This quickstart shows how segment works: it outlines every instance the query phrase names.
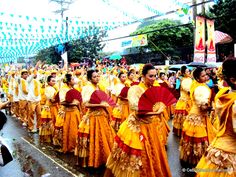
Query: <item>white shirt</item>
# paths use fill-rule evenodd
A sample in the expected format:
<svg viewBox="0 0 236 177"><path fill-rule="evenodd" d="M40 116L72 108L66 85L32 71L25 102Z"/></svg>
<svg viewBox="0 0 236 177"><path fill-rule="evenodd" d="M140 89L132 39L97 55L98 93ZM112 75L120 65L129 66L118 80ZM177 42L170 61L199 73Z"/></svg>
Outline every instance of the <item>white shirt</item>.
<svg viewBox="0 0 236 177"><path fill-rule="evenodd" d="M33 102L37 102L41 100L40 87L40 82L36 79L33 78L33 75L30 75L27 80L28 80L28 100ZM39 95L37 96L35 95L34 90L35 86L35 82L37 82L37 87Z"/></svg>

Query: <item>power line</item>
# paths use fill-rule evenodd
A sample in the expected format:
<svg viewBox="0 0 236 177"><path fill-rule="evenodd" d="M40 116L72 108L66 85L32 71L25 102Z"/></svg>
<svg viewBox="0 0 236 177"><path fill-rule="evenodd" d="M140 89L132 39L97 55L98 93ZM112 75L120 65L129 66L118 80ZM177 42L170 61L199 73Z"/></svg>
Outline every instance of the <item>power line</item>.
<svg viewBox="0 0 236 177"><path fill-rule="evenodd" d="M185 27L183 26L188 26L192 25L192 23L188 23L186 24L179 25L168 27L162 28L150 31L143 33L139 33L131 35L124 36L110 39L104 40L101 41L104 42L115 40L124 38L131 37L138 35L152 33L157 31L170 29L174 28Z"/></svg>
<svg viewBox="0 0 236 177"><path fill-rule="evenodd" d="M180 9L174 9L176 10L172 10L162 14L155 15L150 17L144 18L141 20L145 21L152 20L156 18L160 17L174 13L175 13ZM215 1L213 0L209 0L207 1L202 2L195 4L193 4L189 6L190 8L193 7L208 3L213 2ZM134 24L139 22L141 22L137 20L132 22L131 22L128 24L123 25L123 26L127 26L131 24Z"/></svg>

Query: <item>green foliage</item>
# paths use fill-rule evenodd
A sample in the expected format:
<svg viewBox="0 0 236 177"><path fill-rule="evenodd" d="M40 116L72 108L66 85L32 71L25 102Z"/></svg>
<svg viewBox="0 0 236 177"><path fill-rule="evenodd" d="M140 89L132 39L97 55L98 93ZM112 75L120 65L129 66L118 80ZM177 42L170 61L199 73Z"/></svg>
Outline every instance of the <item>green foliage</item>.
<svg viewBox="0 0 236 177"><path fill-rule="evenodd" d="M56 46L53 46L42 50L40 50L36 56L36 61L40 60L43 61L44 61L48 64L59 64L57 63L61 60L61 56L56 52L55 47Z"/></svg>
<svg viewBox="0 0 236 177"><path fill-rule="evenodd" d="M100 28L96 27L91 27L91 25L88 29L84 29L83 33L83 37L79 39L71 41L66 44L66 49L68 53L68 62L79 62L81 61L83 57L94 59L100 55L97 53L103 49L105 45L104 46L101 42L103 37L107 35L106 31L102 31ZM56 46L52 46L52 47L42 50L37 54L36 59L37 60L42 60L42 61L46 60L47 63L52 64L57 64L61 59L61 55L56 52L55 47L58 47Z"/></svg>
<svg viewBox="0 0 236 177"><path fill-rule="evenodd" d="M80 62L83 57L94 59L98 57L99 55L99 51L100 51L106 46L101 43L102 39L102 38L106 36L106 31L101 31L100 28L96 27L91 27L90 25L89 29L87 29L84 31L85 35L83 38L69 42L69 48L68 54L69 62ZM92 32L94 33L92 34L88 34Z"/></svg>
<svg viewBox="0 0 236 177"><path fill-rule="evenodd" d="M236 1L234 0L218 0L216 4L210 9L210 16L214 18L215 20L215 28L220 31L224 32L230 35L234 40L235 43L236 39Z"/></svg>

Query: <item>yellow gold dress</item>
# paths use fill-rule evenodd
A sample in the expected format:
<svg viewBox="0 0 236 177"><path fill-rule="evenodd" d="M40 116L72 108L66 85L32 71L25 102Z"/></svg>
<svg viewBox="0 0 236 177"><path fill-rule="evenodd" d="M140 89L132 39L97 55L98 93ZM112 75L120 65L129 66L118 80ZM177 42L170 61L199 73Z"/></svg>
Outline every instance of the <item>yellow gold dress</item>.
<svg viewBox="0 0 236 177"><path fill-rule="evenodd" d="M112 114L112 116L111 125L116 132L119 130L119 127L122 122L128 117L129 113L129 108L128 99L119 97L119 95L121 91L125 86L124 84L120 83L118 83L115 87L115 91L113 92L116 97L117 102L117 106L113 109Z"/></svg>
<svg viewBox="0 0 236 177"><path fill-rule="evenodd" d="M184 77L181 82L180 95L180 97L177 103L176 104L174 116L173 121L173 130L174 134L180 137L181 135L183 123L190 110L191 106L190 92L190 88L192 83L192 79L189 77Z"/></svg>
<svg viewBox="0 0 236 177"><path fill-rule="evenodd" d="M87 166L96 168L106 163L108 157L111 151L114 139L114 133L111 128L109 124L110 116L109 112L107 108L101 107L92 107L87 109L86 115L84 115L79 125L78 134L77 145L75 151L75 155L79 157L80 160L82 160L82 164L85 168ZM99 88L89 82L82 90L82 96L84 104L88 103L93 92Z"/></svg>
<svg viewBox="0 0 236 177"><path fill-rule="evenodd" d="M235 131L236 125L236 92L232 92L229 88L224 88L217 93L218 100L217 98L216 102L216 113L220 119L220 127L215 138L210 145L205 154L201 159L195 169L197 173L197 177L236 177L236 129Z"/></svg>
<svg viewBox="0 0 236 177"><path fill-rule="evenodd" d="M210 119L206 110L202 111L200 107L204 105L209 104L211 93L210 89L209 88L206 84L193 81L190 92L190 97L192 102L192 106L188 115L185 120L183 124L182 135L180 142L180 157L181 161L186 163L191 166L195 166L199 161L202 156L205 152L208 147L209 143L211 142L215 135L214 133L215 133L213 126L211 123Z"/></svg>
<svg viewBox="0 0 236 177"><path fill-rule="evenodd" d="M41 120L40 122L41 124L39 128L39 133L41 141L47 142L51 142L54 130L54 122L56 119L56 118L58 111L58 103L51 102L55 97L57 93L56 89L54 87L50 86L46 86L45 91L46 99L47 99L45 104L42 108L41 115Z"/></svg>
<svg viewBox="0 0 236 177"><path fill-rule="evenodd" d="M162 140L163 132L160 127L165 119L162 115L162 113L158 115L147 115L143 117L140 117L135 113L138 109L138 103L139 99L146 89L147 89L142 81L140 84L131 87L128 93L128 97L130 108L132 112L126 120L122 123L118 132L113 146L112 151L107 161L106 165L108 169L105 174L106 177L110 175L108 171L110 170L112 174L116 177L145 177L143 176L153 177L160 176L167 177L171 176L171 175L168 163L166 151Z"/></svg>

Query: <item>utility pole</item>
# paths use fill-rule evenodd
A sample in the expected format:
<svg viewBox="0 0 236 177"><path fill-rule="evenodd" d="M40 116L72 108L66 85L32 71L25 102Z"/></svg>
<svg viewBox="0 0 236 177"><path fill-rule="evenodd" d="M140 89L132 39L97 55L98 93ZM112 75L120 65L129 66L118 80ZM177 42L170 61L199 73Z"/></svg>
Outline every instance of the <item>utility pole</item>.
<svg viewBox="0 0 236 177"><path fill-rule="evenodd" d="M60 7L60 9L54 11L55 14L60 14L61 16L62 21L61 28L62 32L64 32L64 21L63 23L64 15L65 11L69 10L69 6L75 2L75 0L49 0L49 2L53 2L59 5ZM68 17L66 17L66 22L65 37L66 41L68 41Z"/></svg>
<svg viewBox="0 0 236 177"><path fill-rule="evenodd" d="M205 14L205 0L202 0L201 3L202 3L201 8L201 12L204 16Z"/></svg>

